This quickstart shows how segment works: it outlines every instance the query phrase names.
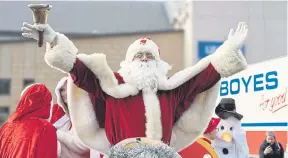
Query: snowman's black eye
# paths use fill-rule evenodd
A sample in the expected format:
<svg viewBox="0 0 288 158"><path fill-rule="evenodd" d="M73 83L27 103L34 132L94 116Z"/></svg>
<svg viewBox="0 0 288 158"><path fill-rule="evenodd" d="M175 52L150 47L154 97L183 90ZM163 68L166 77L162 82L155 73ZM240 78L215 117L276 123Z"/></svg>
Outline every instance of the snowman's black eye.
<svg viewBox="0 0 288 158"><path fill-rule="evenodd" d="M221 130L224 130L224 126L221 126Z"/></svg>
<svg viewBox="0 0 288 158"><path fill-rule="evenodd" d="M230 127L230 131L234 130L233 129L233 127Z"/></svg>

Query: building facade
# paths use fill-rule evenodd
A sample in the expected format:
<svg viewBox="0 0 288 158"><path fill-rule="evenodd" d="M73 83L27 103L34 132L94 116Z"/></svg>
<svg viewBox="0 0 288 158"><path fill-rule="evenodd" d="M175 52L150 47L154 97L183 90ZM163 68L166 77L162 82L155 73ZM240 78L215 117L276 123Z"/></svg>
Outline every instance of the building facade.
<svg viewBox="0 0 288 158"><path fill-rule="evenodd" d="M170 19L173 24L175 29L184 29L184 38L185 44L184 48L185 52L185 65L188 66L195 64L200 59L214 52L227 38L230 28L236 28L239 21L240 22L247 22L249 29L249 34L243 50L249 64L255 63L287 55L287 1L197 1L185 0L187 1L176 2L172 1L168 3L168 11L170 11Z"/></svg>

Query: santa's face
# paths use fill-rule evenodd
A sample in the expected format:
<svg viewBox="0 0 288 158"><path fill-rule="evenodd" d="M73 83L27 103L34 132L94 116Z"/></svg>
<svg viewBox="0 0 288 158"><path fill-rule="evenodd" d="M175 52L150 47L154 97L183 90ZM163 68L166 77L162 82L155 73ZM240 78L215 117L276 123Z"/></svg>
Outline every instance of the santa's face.
<svg viewBox="0 0 288 158"><path fill-rule="evenodd" d="M171 66L165 62L160 60L155 61L155 58L152 53L143 51L145 52L139 52L134 56L133 61L126 61L121 63L121 68L119 72L124 79L126 83L128 83L132 85L135 85L139 90L146 91L157 91L158 89L158 83L162 81L159 81L164 78L168 78L166 76L167 72L171 69Z"/></svg>
<svg viewBox="0 0 288 158"><path fill-rule="evenodd" d="M139 52L134 56L133 61L138 61L145 62L155 60L155 58L152 53L148 52Z"/></svg>

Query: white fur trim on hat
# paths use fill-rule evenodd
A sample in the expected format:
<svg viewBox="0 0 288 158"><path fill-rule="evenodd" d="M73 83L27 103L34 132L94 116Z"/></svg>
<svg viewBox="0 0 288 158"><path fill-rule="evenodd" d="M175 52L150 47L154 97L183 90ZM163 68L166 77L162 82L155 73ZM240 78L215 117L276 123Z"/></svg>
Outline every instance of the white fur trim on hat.
<svg viewBox="0 0 288 158"><path fill-rule="evenodd" d="M151 53L152 53L155 58L155 60L160 60L160 56L159 47L149 38L140 38L132 43L129 47L126 54L126 61L132 61L134 57L138 52L143 51L147 51Z"/></svg>

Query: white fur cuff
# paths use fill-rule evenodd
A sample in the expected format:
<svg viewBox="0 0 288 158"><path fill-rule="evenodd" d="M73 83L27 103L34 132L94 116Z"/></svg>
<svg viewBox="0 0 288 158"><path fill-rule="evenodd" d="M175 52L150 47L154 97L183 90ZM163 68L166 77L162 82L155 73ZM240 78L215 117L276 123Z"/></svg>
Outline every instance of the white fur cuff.
<svg viewBox="0 0 288 158"><path fill-rule="evenodd" d="M228 43L225 43L219 47L214 54L211 55L211 62L214 67L216 70L221 76L222 77L228 77L245 69L246 69L247 65L247 62L241 51L241 50L232 50Z"/></svg>
<svg viewBox="0 0 288 158"><path fill-rule="evenodd" d="M73 67L76 60L76 55L78 51L78 50L74 45L65 35L58 33L57 32L57 37L56 35L57 40L56 44L52 49L51 46L48 42L46 45L46 49L45 60L48 65L65 73L67 73L71 71Z"/></svg>

